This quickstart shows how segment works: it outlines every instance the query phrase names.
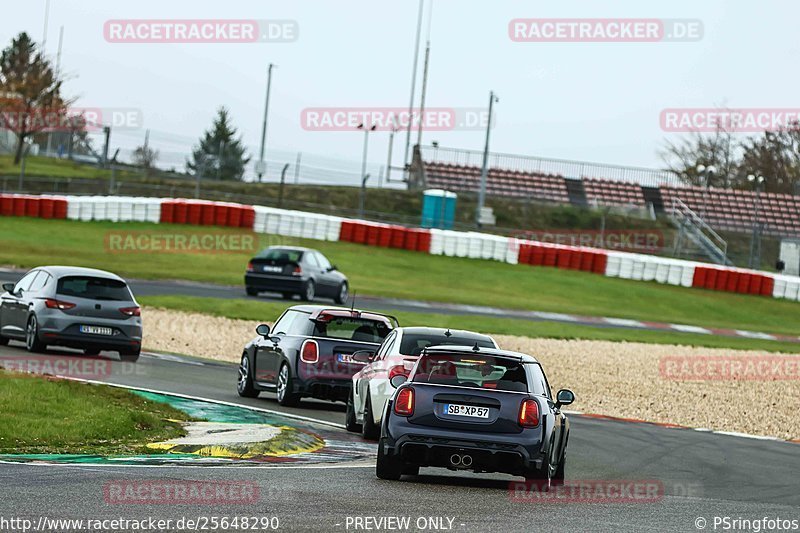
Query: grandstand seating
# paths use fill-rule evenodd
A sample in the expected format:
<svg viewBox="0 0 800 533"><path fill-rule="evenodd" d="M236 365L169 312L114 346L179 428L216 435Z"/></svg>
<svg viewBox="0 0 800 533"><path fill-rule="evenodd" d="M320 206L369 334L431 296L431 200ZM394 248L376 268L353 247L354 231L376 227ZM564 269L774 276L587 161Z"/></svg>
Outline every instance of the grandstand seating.
<svg viewBox="0 0 800 533"><path fill-rule="evenodd" d="M758 222L763 224L763 232L768 235L800 235L800 197L775 193L761 193L757 201L756 193L752 191L742 190L695 187L670 187L662 186L660 189L666 211L671 208L673 198L678 198L709 223L713 227L733 231L750 231L756 221L756 205L758 212Z"/></svg>
<svg viewBox="0 0 800 533"><path fill-rule="evenodd" d="M608 180L604 179L590 178L584 178L583 181L586 197L590 205L594 203L598 205L612 206L629 205L640 207L645 207L646 203L641 186L635 183Z"/></svg>
<svg viewBox="0 0 800 533"><path fill-rule="evenodd" d="M487 194L501 196L520 198L530 198L560 203L569 203L569 199L565 179L561 176L496 168L490 168L487 183ZM442 188L457 192L462 191L476 191L480 183L481 168L474 166L467 166L443 163L426 163L426 175L428 186Z"/></svg>
<svg viewBox="0 0 800 533"><path fill-rule="evenodd" d="M695 187L683 187L661 186L658 190L663 201L664 210L670 211L673 198L679 198L713 227L724 230L743 232L751 231L755 221L756 195L754 191ZM540 200L566 204L571 202L567 187L567 181L563 176L490 167L487 183L487 194L515 198ZM786 194L761 193L759 197L758 218L765 234L775 236L800 236L800 197ZM635 183L596 178L582 178L586 202L590 205L646 207L646 202L642 187ZM481 171L480 167L438 162L424 162L427 186L458 192L476 192L479 187Z"/></svg>

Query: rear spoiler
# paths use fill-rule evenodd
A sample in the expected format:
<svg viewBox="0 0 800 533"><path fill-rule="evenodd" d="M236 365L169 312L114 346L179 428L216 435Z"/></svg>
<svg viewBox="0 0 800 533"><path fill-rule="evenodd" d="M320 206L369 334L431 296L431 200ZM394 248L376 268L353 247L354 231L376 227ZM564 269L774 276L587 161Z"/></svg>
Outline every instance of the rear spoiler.
<svg viewBox="0 0 800 533"><path fill-rule="evenodd" d="M394 329L399 326L399 320L394 316L386 314L359 310L355 309L335 308L330 309L321 309L316 311L309 316L310 320L324 322L336 317L365 318L365 319L378 320L386 319Z"/></svg>

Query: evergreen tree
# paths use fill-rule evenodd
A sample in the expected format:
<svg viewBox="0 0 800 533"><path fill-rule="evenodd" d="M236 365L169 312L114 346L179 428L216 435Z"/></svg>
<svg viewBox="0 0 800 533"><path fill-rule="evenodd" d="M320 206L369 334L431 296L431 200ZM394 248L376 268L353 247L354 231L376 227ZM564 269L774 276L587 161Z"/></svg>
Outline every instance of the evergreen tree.
<svg viewBox="0 0 800 533"><path fill-rule="evenodd" d="M224 107L220 107L210 130L206 131L193 152L191 161L186 162L188 169L195 174L199 173L203 178L208 178L224 180L242 180L244 173L244 168L251 158L246 155L246 149L242 144L241 137L236 138L237 130L232 126L228 110Z"/></svg>

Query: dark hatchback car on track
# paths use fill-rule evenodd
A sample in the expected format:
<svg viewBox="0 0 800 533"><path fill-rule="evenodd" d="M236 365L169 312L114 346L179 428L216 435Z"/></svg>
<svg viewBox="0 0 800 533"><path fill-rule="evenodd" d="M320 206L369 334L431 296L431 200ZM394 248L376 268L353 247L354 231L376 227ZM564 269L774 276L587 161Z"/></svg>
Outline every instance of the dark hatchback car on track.
<svg viewBox="0 0 800 533"><path fill-rule="evenodd" d="M375 351L385 338L398 324L396 319L388 315L343 308L333 308L316 305L299 305L287 308L271 328L262 324L256 330L259 336L246 345L241 358L237 386L238 395L245 397L257 397L261 391L274 391L280 405L296 405L302 397L345 402L350 394L352 376L362 368L364 364L353 361L353 354L361 349Z"/></svg>
<svg viewBox="0 0 800 533"><path fill-rule="evenodd" d="M420 357L406 383L403 375L392 378L399 387L385 409L375 474L382 479L399 479L403 474L417 475L420 467L440 467L478 472L502 472L549 484L563 480L569 429L569 420L561 411L561 407L574 402L574 393L562 389L554 400L543 370L535 358L524 354L495 349L444 346L427 348Z"/></svg>
<svg viewBox="0 0 800 533"><path fill-rule="evenodd" d="M247 266L245 277L246 294L256 296L260 292L276 292L288 299L298 294L304 301L312 301L317 297L331 298L340 305L347 302L349 291L349 283L347 277L342 273L321 253L313 249L298 247L269 247L250 260Z"/></svg>
<svg viewBox="0 0 800 533"><path fill-rule="evenodd" d="M123 361L137 361L141 350L142 328L140 309L125 280L114 274L100 270L60 266L43 266L29 271L16 283L5 283L0 298L0 344L7 344L10 339L25 341L27 349L32 352L43 352L49 346L62 346L82 349L88 355L97 355L101 350L117 351Z"/></svg>

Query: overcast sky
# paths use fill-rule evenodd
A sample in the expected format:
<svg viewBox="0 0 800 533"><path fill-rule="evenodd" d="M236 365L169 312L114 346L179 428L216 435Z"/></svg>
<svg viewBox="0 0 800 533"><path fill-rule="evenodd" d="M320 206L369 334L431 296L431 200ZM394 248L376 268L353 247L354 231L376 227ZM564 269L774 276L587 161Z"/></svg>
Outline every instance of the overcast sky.
<svg viewBox="0 0 800 533"><path fill-rule="evenodd" d="M490 89L500 96L491 147L495 151L627 165L660 166L658 152L665 139L678 136L661 131L658 115L663 108L730 106L755 107L797 107L799 41L796 30L800 4L789 1L742 2L723 0L653 2L613 1L535 2L531 0L433 0L432 49L427 103L432 108L485 108ZM60 26L65 28L62 67L70 76L66 94L79 97L78 106L141 109L144 127L153 130L153 144L165 153L185 151L210 123L217 106L227 105L247 145L258 151L268 62L276 63L267 149L285 158L296 152L359 162L364 136L354 132L319 132L302 129L301 112L310 107L408 107L418 1L334 0L275 1L271 0L169 0L125 2L51 0L47 52L55 56ZM643 18L698 19L703 22L704 37L696 42L520 43L510 40L507 26L513 18ZM300 37L292 43L194 44L109 43L103 36L104 23L111 19L244 19L297 21ZM0 35L4 47L19 31L28 31L37 41L42 40L45 0L5 3ZM443 146L482 149L483 131L429 131L423 141L437 140ZM375 166L385 163L388 133L380 132L371 137L370 160ZM114 146L130 147L145 136L143 129L114 133ZM405 137L401 135L395 145L400 165Z"/></svg>

